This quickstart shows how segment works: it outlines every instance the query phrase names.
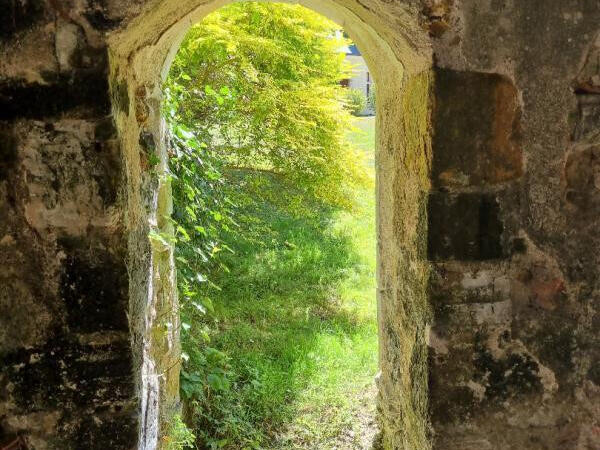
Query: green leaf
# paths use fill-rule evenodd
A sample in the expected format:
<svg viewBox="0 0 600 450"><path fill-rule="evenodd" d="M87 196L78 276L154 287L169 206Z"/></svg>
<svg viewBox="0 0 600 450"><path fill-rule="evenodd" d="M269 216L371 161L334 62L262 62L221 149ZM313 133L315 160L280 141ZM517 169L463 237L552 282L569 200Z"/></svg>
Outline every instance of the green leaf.
<svg viewBox="0 0 600 450"><path fill-rule="evenodd" d="M224 391L229 389L230 385L229 380L224 376L220 374L212 373L207 376L207 382L209 386L218 391Z"/></svg>
<svg viewBox="0 0 600 450"><path fill-rule="evenodd" d="M192 304L197 310L203 314L207 313L206 312L206 308L204 306L197 302L192 302Z"/></svg>
<svg viewBox="0 0 600 450"><path fill-rule="evenodd" d="M157 166L160 162L160 158L154 153L150 153L148 156L148 164L152 167Z"/></svg>
<svg viewBox="0 0 600 450"><path fill-rule="evenodd" d="M178 225L177 227L177 231L181 234L186 242L191 240L190 236L189 235L185 229L182 226Z"/></svg>

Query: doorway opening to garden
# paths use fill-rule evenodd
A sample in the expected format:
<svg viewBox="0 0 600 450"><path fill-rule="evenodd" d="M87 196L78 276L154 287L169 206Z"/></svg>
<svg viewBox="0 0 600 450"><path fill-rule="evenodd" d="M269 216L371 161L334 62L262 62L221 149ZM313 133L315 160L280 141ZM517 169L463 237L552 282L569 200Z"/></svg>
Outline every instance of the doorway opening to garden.
<svg viewBox="0 0 600 450"><path fill-rule="evenodd" d="M181 394L184 404L184 418L199 448L371 448L377 434L375 377L378 370L376 279L375 172L375 87L359 48L337 24L302 6L276 3L240 2L216 10L190 29L174 58L164 86L163 112L170 130L167 148L173 196L173 220L182 345Z"/></svg>
<svg viewBox="0 0 600 450"><path fill-rule="evenodd" d="M249 224L257 230L268 220L278 220L265 243L251 233L234 244L262 246L257 253L219 246L212 249L225 258L247 258L236 266L223 261L222 276L237 276L234 295L228 295L230 310L214 301L226 288L199 270L196 281L202 285L214 284L216 293L194 301L196 294L177 287L176 264L186 264L175 251L176 243L186 239L176 218L181 204L172 206L179 193L172 169L175 140L194 140L200 151L211 148L186 127L174 129L168 106L168 76L177 66L177 53L191 28L220 8L235 2L220 0L187 0L180 2L158 1L110 39L111 81L115 120L119 131L126 170L127 220L129 234L130 324L140 403L140 448L153 449L162 441L183 430L181 419L180 382L183 397L201 394L187 392L196 381L185 365L194 358L190 350L182 352L180 335L193 329L188 317L180 310L179 301L190 303L203 317L211 307L222 315L218 322L211 321L198 339L212 338L213 353L202 355L223 372L209 378L216 390L236 392L244 384L259 393L278 387L285 399L285 382L293 383L293 377L265 388L265 380L247 367L258 329L266 341L278 330L260 326L270 315L281 317L287 302L280 308L243 309L252 302L241 302L242 295L258 303L255 293L261 289L267 299L287 287L299 305L309 293L320 293L321 305L297 309L296 322L314 330L311 346L330 349L327 327L317 327L332 317L331 306L337 304L322 286L341 259L343 270L335 271L338 285L356 269L347 246L368 220L353 224L350 216L332 213L324 223L300 224L312 217L302 201L284 202L273 187L280 182L273 168L280 167L299 178L319 168L325 172L341 161L333 158L331 167L312 157L304 168L289 154L273 152L262 156L268 161L248 174L240 163L237 171L211 170L208 160L199 165L207 177L207 187L251 185L255 192L239 203L223 197L222 188L206 199L264 214L267 204L283 214L272 218L265 214ZM427 448L430 434L427 406L427 366L426 331L430 314L427 295L428 265L426 258L427 228L427 199L431 154L429 130L431 72L431 51L426 33L410 10L397 9L399 21L380 16L357 1L303 0L296 3L335 21L362 53L370 70L369 77L377 81L375 154L376 264L377 328L377 418L384 448ZM223 107L236 95L231 86L202 83L199 96ZM321 379L321 386L332 387L322 364L308 352L293 369ZM356 203L360 194L339 195L346 187L341 181L309 191L314 198L339 199ZM217 347L217 332L236 352L245 351L246 364L233 373L233 363ZM202 210L221 226L248 226L244 223L229 224L226 214L208 206ZM297 234L286 235L285 221L296 217ZM331 329L357 326L348 314ZM304 349L294 338L305 329L296 329L281 337ZM320 264L322 276L310 264L307 271L298 270L301 261ZM222 412L226 415L239 405L243 395L232 395L233 404ZM308 281L320 288L301 293L297 287ZM289 103L289 113L297 116L301 100ZM293 147L310 155L313 142ZM348 283L345 290L348 299L359 283ZM276 274L283 269L290 270L285 284ZM286 439L285 426L270 435ZM289 372L274 372L273 379L285 378ZM286 357L270 346L266 348L278 357ZM205 248L199 258L212 259ZM189 419L191 412L185 408L182 418ZM351 365L356 353L342 363ZM341 239L344 230L348 231L347 240ZM190 191L187 199L199 197ZM288 397L300 401L301 394ZM354 184L359 179L343 178ZM344 81L335 84L341 91Z"/></svg>

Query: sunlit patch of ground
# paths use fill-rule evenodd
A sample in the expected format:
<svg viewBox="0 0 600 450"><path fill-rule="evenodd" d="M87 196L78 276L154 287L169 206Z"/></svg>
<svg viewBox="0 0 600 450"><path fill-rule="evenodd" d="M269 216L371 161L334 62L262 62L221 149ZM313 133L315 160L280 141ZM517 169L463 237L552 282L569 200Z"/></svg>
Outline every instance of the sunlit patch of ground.
<svg viewBox="0 0 600 450"><path fill-rule="evenodd" d="M322 217L318 224L276 216L270 218L279 240L286 245L270 245L260 249L249 248L245 254L236 256L229 275L218 283L223 289L215 300L220 330L212 337L214 346L228 354L235 373L247 373L253 380L241 382L239 393L240 411L246 411L240 419L254 424L262 440L258 447L230 444L227 448L311 449L370 449L377 430L375 419L376 390L373 382L377 371L376 269L375 198L373 190L366 188L355 193L358 203L356 210ZM356 129L350 131L351 141L367 154L366 163L374 177L373 153L374 118L356 119Z"/></svg>

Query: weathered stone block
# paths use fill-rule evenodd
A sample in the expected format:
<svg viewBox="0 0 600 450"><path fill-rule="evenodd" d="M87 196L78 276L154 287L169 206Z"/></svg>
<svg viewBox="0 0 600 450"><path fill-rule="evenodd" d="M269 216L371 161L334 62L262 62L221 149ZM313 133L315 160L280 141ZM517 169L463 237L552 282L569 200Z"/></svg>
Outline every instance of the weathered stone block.
<svg viewBox="0 0 600 450"><path fill-rule="evenodd" d="M11 80L0 82L0 120L13 120L17 118L27 118L40 119L77 109L86 109L97 115L108 115L110 111L110 105L108 81L105 73L92 70L82 70L73 74L56 76L52 75L48 84L34 83L26 83L20 80Z"/></svg>
<svg viewBox="0 0 600 450"><path fill-rule="evenodd" d="M484 399L489 402L502 402L513 397L534 394L540 394L544 391L539 372L539 365L529 354L514 352L508 352L504 355L493 355L480 335L475 343L474 374L473 381L485 387Z"/></svg>
<svg viewBox="0 0 600 450"><path fill-rule="evenodd" d="M505 324L480 323L477 327L473 327L464 311L450 312L454 317L451 331L436 339L430 353L430 409L434 427L451 424L457 425L477 421L479 416L489 410L510 412L513 402L540 402L544 398L555 394L559 388L553 372L541 364L537 357L518 340L513 340L510 331L510 317L503 317ZM456 306L449 309L456 310Z"/></svg>
<svg viewBox="0 0 600 450"><path fill-rule="evenodd" d="M428 246L428 255L431 260L487 260L501 258L506 254L502 244L502 236L504 229L504 225L500 215L500 206L494 195L475 193L452 194L438 192L430 194L428 209L429 223Z"/></svg>
<svg viewBox="0 0 600 450"><path fill-rule="evenodd" d="M44 124L37 122L20 122L15 128L18 140L18 150L20 154L19 171L25 175L29 181L27 198L24 202L25 216L30 226L44 235L57 230L73 235L84 234L89 226L96 227L117 222L113 207L117 199L121 172L117 139L103 139L113 133L108 122L110 118L100 118L97 122L67 119L56 121L49 121Z"/></svg>
<svg viewBox="0 0 600 450"><path fill-rule="evenodd" d="M127 401L134 385L129 378L131 370L131 352L126 339L104 345L83 345L59 334L52 338L43 346L13 351L2 357L3 368L11 387L11 394L15 402L25 411L30 412L45 408L51 408L61 404L67 405L69 410L75 407L101 406L106 401Z"/></svg>
<svg viewBox="0 0 600 450"><path fill-rule="evenodd" d="M501 183L518 178L523 174L523 157L520 142L520 109L516 88L509 79L500 75L437 69L436 74L434 111L433 112L433 181L437 186L460 187Z"/></svg>
<svg viewBox="0 0 600 450"><path fill-rule="evenodd" d="M64 271L61 278L60 294L65 303L67 312L67 322L71 330L82 332L94 332L108 330L128 331L128 323L126 314L127 308L127 272L124 260L103 250L98 249L88 253L73 248L70 241L64 248L67 255L64 262Z"/></svg>
<svg viewBox="0 0 600 450"><path fill-rule="evenodd" d="M138 435L138 424L132 412L125 414L121 413L115 414L115 412L109 410L102 413L97 413L83 418L78 427L70 432L67 441L73 448L95 450L118 449L128 449L135 448Z"/></svg>
<svg viewBox="0 0 600 450"><path fill-rule="evenodd" d="M487 303L500 302L510 297L510 281L507 274L499 271L489 270L483 270L471 271L460 265L454 265L450 264L437 264L432 273L431 280L431 301L435 304Z"/></svg>
<svg viewBox="0 0 600 450"><path fill-rule="evenodd" d="M534 266L523 269L512 282L512 290L511 295L513 300L513 304L521 308L538 308L549 311L553 311L557 309L564 300L566 295L565 290L565 282L561 277L542 266Z"/></svg>
<svg viewBox="0 0 600 450"><path fill-rule="evenodd" d="M84 40L83 32L78 26L72 23L65 23L58 21L55 40L55 52L60 71L65 72L71 70L72 68L80 66L80 55L79 48Z"/></svg>
<svg viewBox="0 0 600 450"><path fill-rule="evenodd" d="M43 15L45 2L42 0L0 0L0 40L10 39L16 33L32 26Z"/></svg>
<svg viewBox="0 0 600 450"><path fill-rule="evenodd" d="M27 434L29 444L52 443L48 448L65 449L117 449L134 448L137 437L137 422L134 412L134 384L132 378L132 355L126 333L110 335L99 335L82 343L57 331L57 335L51 338L43 346L17 350L4 355L0 360L1 365L0 380L7 388L5 399L20 415L12 417L13 411L9 410L9 418L4 422L0 433Z"/></svg>
<svg viewBox="0 0 600 450"><path fill-rule="evenodd" d="M593 143L600 139L600 95L596 94L583 94L577 96L579 104L577 121L572 139L576 142L583 141Z"/></svg>
<svg viewBox="0 0 600 450"><path fill-rule="evenodd" d="M595 216L600 205L600 144L594 145L589 145L581 144L576 146L567 154L564 172L565 190L565 197L568 204L576 207L580 212ZM600 107L598 110L598 129L596 130L600 135Z"/></svg>

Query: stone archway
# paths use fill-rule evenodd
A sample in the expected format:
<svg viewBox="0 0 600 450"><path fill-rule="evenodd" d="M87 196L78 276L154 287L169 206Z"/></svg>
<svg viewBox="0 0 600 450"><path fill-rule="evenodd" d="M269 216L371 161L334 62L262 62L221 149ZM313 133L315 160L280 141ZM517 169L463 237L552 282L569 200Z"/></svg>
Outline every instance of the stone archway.
<svg viewBox="0 0 600 450"><path fill-rule="evenodd" d="M428 265L426 261L426 203L430 168L429 108L431 55L426 34L418 27L417 16L398 6L390 18L362 8L358 2L306 0L299 3L339 23L360 46L379 86L377 120L378 298L380 351L379 403L380 419L387 448L426 448L430 446L428 421L426 327L430 317L427 296ZM169 417L178 407L179 353L172 249L155 245L140 259L139 247L145 245L149 229L169 231L170 224L162 218L171 212L170 188L162 175L166 168L165 125L160 113L161 83L186 31L210 12L228 3L222 0L204 1L195 0L179 4L160 2L142 14L125 30L110 38L111 82L116 119L127 164L129 226L132 232L131 250L130 315L137 343L134 352L139 364L142 419L140 430L140 448L154 448ZM154 152L162 160L157 173L149 172L144 160L148 152ZM162 333L167 322L172 326Z"/></svg>

